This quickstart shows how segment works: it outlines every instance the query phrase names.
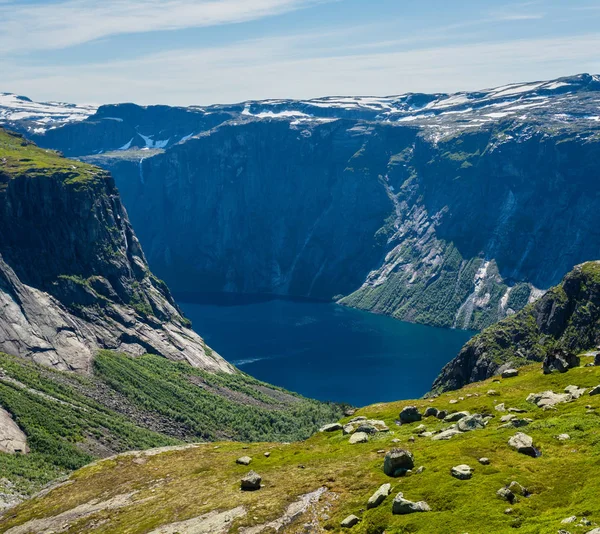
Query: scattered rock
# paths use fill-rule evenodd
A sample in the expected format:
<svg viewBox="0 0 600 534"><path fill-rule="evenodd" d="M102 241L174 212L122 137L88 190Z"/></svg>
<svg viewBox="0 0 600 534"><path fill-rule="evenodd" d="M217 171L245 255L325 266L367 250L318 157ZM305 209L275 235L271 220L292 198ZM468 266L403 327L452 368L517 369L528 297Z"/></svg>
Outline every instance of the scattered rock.
<svg viewBox="0 0 600 534"><path fill-rule="evenodd" d="M264 456L268 458L268 456L269 458L271 454L270 452L266 452L265 451Z"/></svg>
<svg viewBox="0 0 600 534"><path fill-rule="evenodd" d="M424 472L425 468L424 466L420 466L420 467L415 470L414 469L414 474L420 474Z"/></svg>
<svg viewBox="0 0 600 534"><path fill-rule="evenodd" d="M351 515L347 517L339 524L343 528L351 528L357 524L359 523L360 519L355 515Z"/></svg>
<svg viewBox="0 0 600 534"><path fill-rule="evenodd" d="M519 432L510 438L508 442L509 446L513 448L518 452L522 454L530 456L535 458L540 455L538 450L534 447L533 442L533 438L521 432Z"/></svg>
<svg viewBox="0 0 600 534"><path fill-rule="evenodd" d="M561 524L569 524L573 523L577 520L577 516L571 516L567 518L566 518L561 521Z"/></svg>
<svg viewBox="0 0 600 534"><path fill-rule="evenodd" d="M394 499L392 509L392 513L396 515L403 515L407 514L423 512L428 512L432 510L427 503L423 501L414 502L404 499L403 493L399 493Z"/></svg>
<svg viewBox="0 0 600 534"><path fill-rule="evenodd" d="M419 421L421 421L422 417L417 407L415 406L407 406L401 411L399 416L401 424L407 424Z"/></svg>
<svg viewBox="0 0 600 534"><path fill-rule="evenodd" d="M395 448L388 452L385 457L383 469L385 474L392 477L396 477L404 475L409 470L414 469L414 458L411 452L405 449Z"/></svg>
<svg viewBox="0 0 600 534"><path fill-rule="evenodd" d="M509 422L516 418L516 416L512 414L507 414L509 415L502 416L500 420L503 423Z"/></svg>
<svg viewBox="0 0 600 534"><path fill-rule="evenodd" d="M529 493L522 485L515 481L513 481L509 484L508 489L515 495L517 495L525 497L529 495Z"/></svg>
<svg viewBox="0 0 600 534"><path fill-rule="evenodd" d="M506 411L505 403L500 403L495 406L495 410L499 412L503 412Z"/></svg>
<svg viewBox="0 0 600 534"><path fill-rule="evenodd" d="M462 411L460 412L455 412L448 415L444 418L444 422L448 423L457 422L465 417L467 417L471 414L467 411Z"/></svg>
<svg viewBox="0 0 600 534"><path fill-rule="evenodd" d="M462 480L467 480L471 478L473 474L473 470L469 465L463 464L451 468L451 475L455 478Z"/></svg>
<svg viewBox="0 0 600 534"><path fill-rule="evenodd" d="M484 429L486 426L486 422L480 414L472 414L474 415L469 415L460 419L457 424L457 429L462 432L467 432L480 429Z"/></svg>
<svg viewBox="0 0 600 534"><path fill-rule="evenodd" d="M567 441L571 439L569 434L564 433L559 435L558 434L557 439L560 441Z"/></svg>
<svg viewBox="0 0 600 534"><path fill-rule="evenodd" d="M600 385L598 385L590 390L589 394L590 396L594 396L600 394Z"/></svg>
<svg viewBox="0 0 600 534"><path fill-rule="evenodd" d="M458 400L454 399L453 399L449 401L449 404L454 405L452 404L457 404L458 402Z"/></svg>
<svg viewBox="0 0 600 534"><path fill-rule="evenodd" d="M391 484L387 483L381 486L368 500L367 505L367 509L375 508L380 505L391 492Z"/></svg>
<svg viewBox="0 0 600 534"><path fill-rule="evenodd" d="M519 371L516 369L508 369L504 371L501 376L505 379L515 377L519 375Z"/></svg>
<svg viewBox="0 0 600 534"><path fill-rule="evenodd" d="M413 442L413 443L415 442L415 438L414 436L410 436L408 439L409 442Z"/></svg>
<svg viewBox="0 0 600 534"><path fill-rule="evenodd" d="M527 411L528 410L517 408L512 407L508 409L509 412L514 413L526 413Z"/></svg>
<svg viewBox="0 0 600 534"><path fill-rule="evenodd" d="M448 414L449 413L445 410L440 410L439 412L438 410L437 418L441 420L443 420Z"/></svg>
<svg viewBox="0 0 600 534"><path fill-rule="evenodd" d="M491 462L489 458L485 457L483 457L478 460L480 464L485 465L490 465Z"/></svg>
<svg viewBox="0 0 600 534"><path fill-rule="evenodd" d="M577 399L584 395L587 390L584 388L577 388L579 387L572 385L570 385L566 387L564 391L572 396L572 398L576 400Z"/></svg>
<svg viewBox="0 0 600 534"><path fill-rule="evenodd" d="M252 470L241 480L241 489L244 491L251 491L260 490L261 486L262 477Z"/></svg>
<svg viewBox="0 0 600 534"><path fill-rule="evenodd" d="M425 410L424 415L424 417L437 417L439 411L437 408L433 407L429 407Z"/></svg>
<svg viewBox="0 0 600 534"><path fill-rule="evenodd" d="M435 440L448 440L457 435L462 434L459 430L452 428L435 435L430 439Z"/></svg>
<svg viewBox="0 0 600 534"><path fill-rule="evenodd" d="M600 366L600 352L595 355L594 365L596 366Z"/></svg>
<svg viewBox="0 0 600 534"><path fill-rule="evenodd" d="M244 465L246 466L250 464L252 460L253 459L247 456L244 456L239 458L236 461L237 464Z"/></svg>
<svg viewBox="0 0 600 534"><path fill-rule="evenodd" d="M378 420L369 420L362 416L355 418L343 426L343 435L351 434L355 432L365 432L371 434L379 432L385 432L389 431L389 428L384 421Z"/></svg>
<svg viewBox="0 0 600 534"><path fill-rule="evenodd" d="M580 359L576 354L560 349L554 349L547 354L543 362L543 374L549 374L553 372L565 373L572 368L580 366Z"/></svg>
<svg viewBox="0 0 600 534"><path fill-rule="evenodd" d="M496 492L497 496L507 501L512 504L517 501L515 494L506 487L503 487Z"/></svg>
<svg viewBox="0 0 600 534"><path fill-rule="evenodd" d="M354 432L356 433L352 434L349 440L349 443L352 444L364 443L368 442L369 438L367 433L363 432Z"/></svg>
<svg viewBox="0 0 600 534"><path fill-rule="evenodd" d="M399 438L395 438L390 441L393 443L399 443L401 440Z"/></svg>
<svg viewBox="0 0 600 534"><path fill-rule="evenodd" d="M491 389L487 391L487 395L490 396L499 396L499 392L495 390Z"/></svg>
<svg viewBox="0 0 600 534"><path fill-rule="evenodd" d="M320 432L333 432L335 431L342 430L343 426L339 423L330 423L332 424L327 424L320 428Z"/></svg>
<svg viewBox="0 0 600 534"><path fill-rule="evenodd" d="M533 393L529 394L526 401L534 404L540 408L552 407L556 405L561 403L565 403L569 402L573 400L572 396L568 393L558 394L551 391L547 391L540 393Z"/></svg>
<svg viewBox="0 0 600 534"><path fill-rule="evenodd" d="M347 409L344 411L344 415L348 417L351 416L352 416L356 413L356 409Z"/></svg>

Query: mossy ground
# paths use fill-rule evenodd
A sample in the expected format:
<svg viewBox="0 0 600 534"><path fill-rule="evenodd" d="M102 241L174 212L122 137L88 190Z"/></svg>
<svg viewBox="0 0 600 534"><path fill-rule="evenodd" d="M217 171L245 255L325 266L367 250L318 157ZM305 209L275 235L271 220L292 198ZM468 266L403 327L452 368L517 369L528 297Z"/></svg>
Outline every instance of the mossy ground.
<svg viewBox="0 0 600 534"><path fill-rule="evenodd" d="M80 185L96 181L105 177L106 173L98 168L88 164L66 159L57 152L40 148L20 135L12 133L0 128L0 179L3 175L9 178L14 178L20 176L26 176L30 178L44 177L59 174L63 177L66 184Z"/></svg>
<svg viewBox="0 0 600 534"><path fill-rule="evenodd" d="M114 532L145 533L162 524L185 520L215 509L224 510L244 505L249 514L233 523L231 532L278 517L298 496L324 486L337 495L327 519L320 519L324 529L338 532L341 519L354 512L362 521L350 531L357 533L444 533L497 534L515 532L532 534L558 532L562 518L575 515L600 523L600 397L586 395L571 403L559 405L556 411L543 411L525 401L527 394L551 389L558 393L571 384L589 388L600 384L600 367L580 367L562 375L543 376L539 363L522 369L519 377L501 380L491 379L433 399L374 405L360 410L357 414L385 420L392 431L379 434L366 444L350 445L341 432L314 435L306 441L289 444L269 443L242 444L229 442L205 444L182 451L174 451L147 457L122 456L86 467L73 474L70 483L7 512L0 522L0 532L34 518L50 517L96 498L102 500L137 490L134 504L119 510L101 512L72 524L66 532ZM400 427L395 424L399 411L408 404L456 411L461 410L496 415L486 429L460 435L446 442L417 437L414 443L409 442L417 423ZM522 430L533 437L543 456L533 459L510 449L506 443L517 429L498 429L501 414L493 407L499 402L526 410L534 422ZM398 445L413 451L417 466L425 466L424 473L392 480L382 472L383 451ZM408 500L427 500L433 512L394 517L391 512L392 497L401 490ZM250 468L236 465L235 459L245 454L254 458L250 467L262 475L264 487L258 492L242 493L238 481ZM515 480L533 492L512 506L495 496L497 489ZM379 508L366 511L366 499L384 482L392 482L392 493ZM462 481L450 477L450 467L465 463L475 469L472 480ZM449 425L429 417L422 422L434 431ZM297 526L286 527L286 532L302 531L302 518ZM479 465L478 458L485 456L492 460L489 466ZM560 442L555 436L569 433L572 439ZM590 530L570 525L571 533ZM499 393L493 397L486 393L492 388ZM513 508L511 515L504 512L509 506Z"/></svg>

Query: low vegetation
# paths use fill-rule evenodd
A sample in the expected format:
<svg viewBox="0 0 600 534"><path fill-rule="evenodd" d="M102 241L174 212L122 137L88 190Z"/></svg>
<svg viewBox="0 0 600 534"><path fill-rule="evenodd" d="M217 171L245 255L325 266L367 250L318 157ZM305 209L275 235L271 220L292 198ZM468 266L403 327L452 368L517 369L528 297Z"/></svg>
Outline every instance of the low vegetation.
<svg viewBox="0 0 600 534"><path fill-rule="evenodd" d="M364 534L384 533L513 533L534 534L559 531L565 518L577 515L577 521L564 529L572 533L587 532L600 522L599 479L589 474L597 472L600 455L600 395L590 397L589 390L600 383L600 367L580 367L563 374L543 375L539 363L523 368L518 377L502 379L497 377L433 399L379 404L362 409L356 414L385 421L391 430L371 435L368 442L351 445L341 431L318 433L306 441L294 443L214 443L148 456L142 453L105 460L75 472L69 484L6 512L0 522L1 532L34 519L43 521L96 499L101 502L136 492L131 501L117 511L101 510L71 519L68 532L115 532L148 533L162 525L185 520L213 511L244 507L246 513L230 523L229 533L242 532L243 527L262 524L282 516L287 506L320 487L328 488L319 501L304 515L285 528L285 532L304 532L306 522L332 532L341 531L340 521L354 513L361 521L348 532ZM494 416L485 428L460 434L445 442L418 436L416 428L423 422L428 431L437 432L449 425L432 416L419 422L397 426L399 412L407 405L416 405L422 413L428 406L452 412L465 410ZM390 478L382 472L384 453L394 447L409 448L422 472L399 478ZM550 390L561 392L571 383L588 390L581 398L546 411L525 400L530 393ZM426 501L433 511L408 515L392 515L392 498L400 491L410 501ZM508 439L520 430L531 436L542 454L535 459L509 448ZM514 481L525 487L530 494L511 504L497 496L496 491ZM507 414L509 407L525 411L519 417L533 419L525 428L502 428L500 417ZM262 476L263 486L258 492L240 492L240 480L251 468ZM392 483L392 492L378 508L366 508L367 500L383 483ZM459 480L450 475L451 468L464 463L474 469L471 480ZM249 467L235 463L240 456L253 458ZM489 466L478 463L481 457L489 457ZM569 440L557 439L562 434L569 434ZM504 403L504 413L495 407ZM592 360L584 356L582 365ZM582 518L591 523L583 527Z"/></svg>

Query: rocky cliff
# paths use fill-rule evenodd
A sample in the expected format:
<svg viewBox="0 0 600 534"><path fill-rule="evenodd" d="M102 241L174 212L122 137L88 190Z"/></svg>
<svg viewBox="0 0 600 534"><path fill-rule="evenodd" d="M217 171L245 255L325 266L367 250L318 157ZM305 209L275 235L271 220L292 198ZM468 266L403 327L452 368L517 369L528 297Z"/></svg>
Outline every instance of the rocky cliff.
<svg viewBox="0 0 600 534"><path fill-rule="evenodd" d="M167 287L150 272L140 245L132 229L112 178L107 172L86 164L65 159L52 151L40 149L20 136L0 129L0 291L0 350L61 369L88 373L95 353L101 348L108 348L136 355L149 352L175 360L187 360L190 364L207 370L233 372L232 368L219 356L208 349L181 314Z"/></svg>
<svg viewBox="0 0 600 534"><path fill-rule="evenodd" d="M597 163L600 152L600 76L581 75L554 81L518 84L472 93L425 95L413 94L384 98L327 98L304 101L277 100L200 108L139 107L131 105L103 106L90 118L52 128L28 121L11 122L44 146L56 148L111 170L154 271L178 292L223 292L270 293L330 300L416 322L473 329L483 328L522 308L556 283L575 264L598 257Z"/></svg>
<svg viewBox="0 0 600 534"><path fill-rule="evenodd" d="M596 261L580 265L567 274L559 285L551 289L541 298L518 313L488 328L468 342L456 358L443 369L433 385L433 391L457 389L468 383L486 379L506 369L524 365L533 361L542 361L549 351L559 349L572 353L595 348L600 342L600 262Z"/></svg>

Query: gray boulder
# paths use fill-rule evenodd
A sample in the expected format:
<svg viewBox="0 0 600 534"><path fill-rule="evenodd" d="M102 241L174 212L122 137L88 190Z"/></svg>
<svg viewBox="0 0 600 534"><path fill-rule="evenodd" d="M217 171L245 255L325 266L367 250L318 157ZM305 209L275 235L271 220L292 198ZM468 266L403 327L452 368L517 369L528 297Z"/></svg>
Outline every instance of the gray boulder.
<svg viewBox="0 0 600 534"><path fill-rule="evenodd" d="M511 437L508 442L509 446L514 449L518 452L525 455L530 456L535 458L539 456L539 452L534 446L533 442L533 438L521 432L519 432Z"/></svg>
<svg viewBox="0 0 600 534"><path fill-rule="evenodd" d="M368 500L367 505L367 509L375 508L380 505L391 492L391 484L387 483L381 486Z"/></svg>
<svg viewBox="0 0 600 534"><path fill-rule="evenodd" d="M251 491L260 490L261 486L262 477L252 470L241 480L241 489L244 491Z"/></svg>
<svg viewBox="0 0 600 534"><path fill-rule="evenodd" d="M555 372L564 373L568 371L569 369L580 366L580 358L575 354L562 349L555 349L548 352L543 362L543 370L544 374L549 374Z"/></svg>
<svg viewBox="0 0 600 534"><path fill-rule="evenodd" d="M508 369L503 372L502 373L501 377L505 379L507 378L511 378L515 377L519 375L519 371L516 369Z"/></svg>
<svg viewBox="0 0 600 534"><path fill-rule="evenodd" d="M359 523L360 519L355 515L351 515L347 517L339 524L343 528L351 528L357 524Z"/></svg>
<svg viewBox="0 0 600 534"><path fill-rule="evenodd" d="M594 396L600 394L600 385L598 385L591 389L589 393L590 396Z"/></svg>
<svg viewBox="0 0 600 534"><path fill-rule="evenodd" d="M448 440L452 438L456 435L462 434L461 433L458 429L452 428L435 435L430 439L437 441L440 440Z"/></svg>
<svg viewBox="0 0 600 534"><path fill-rule="evenodd" d="M503 487L496 492L497 496L507 501L512 504L517 500L516 496L515 495L511 490L506 487Z"/></svg>
<svg viewBox="0 0 600 534"><path fill-rule="evenodd" d="M524 487L519 483L515 481L513 481L509 484L508 488L513 494L525 497L529 495L530 494L526 488Z"/></svg>
<svg viewBox="0 0 600 534"><path fill-rule="evenodd" d="M407 424L419 421L421 421L422 417L417 407L415 406L407 406L400 412L399 417L401 424Z"/></svg>
<svg viewBox="0 0 600 534"><path fill-rule="evenodd" d="M457 425L457 429L462 432L467 432L480 429L484 429L486 427L486 423L482 415L478 414L475 414L464 417L458 421Z"/></svg>
<svg viewBox="0 0 600 534"><path fill-rule="evenodd" d="M363 432L354 432L356 433L352 434L349 440L349 443L352 444L364 443L368 442L369 438L367 433Z"/></svg>
<svg viewBox="0 0 600 534"><path fill-rule="evenodd" d="M551 391L547 391L540 393L533 393L529 394L526 401L534 404L540 408L544 408L553 407L558 404L562 403L566 403L572 401L573 397L568 393L558 394Z"/></svg>
<svg viewBox="0 0 600 534"><path fill-rule="evenodd" d="M467 480L471 478L473 474L473 470L469 465L463 464L451 468L451 475L455 478L462 480Z"/></svg>
<svg viewBox="0 0 600 534"><path fill-rule="evenodd" d="M343 426L339 423L330 423L332 424L327 424L320 428L320 432L333 432L335 431L342 430Z"/></svg>
<svg viewBox="0 0 600 534"><path fill-rule="evenodd" d="M436 417L441 420L444 420L445 418L448 414L447 410L440 410L437 415Z"/></svg>
<svg viewBox="0 0 600 534"><path fill-rule="evenodd" d="M432 511L427 503L423 501L415 502L410 501L403 498L403 493L399 493L394 499L392 509L392 513L396 515L404 515L413 513L426 512Z"/></svg>
<svg viewBox="0 0 600 534"><path fill-rule="evenodd" d="M236 461L237 464L244 465L246 466L250 464L252 460L253 459L248 456L245 456L238 458Z"/></svg>
<svg viewBox="0 0 600 534"><path fill-rule="evenodd" d="M485 465L490 465L491 462L489 458L485 457L483 457L478 460L480 464Z"/></svg>
<svg viewBox="0 0 600 534"><path fill-rule="evenodd" d="M424 417L437 417L439 412L439 411L437 408L433 407L429 407L425 410L424 415Z"/></svg>
<svg viewBox="0 0 600 534"><path fill-rule="evenodd" d="M584 388L580 388L574 385L570 385L565 388L565 393L567 393L571 395L574 400L578 399L582 396L584 395L587 390Z"/></svg>
<svg viewBox="0 0 600 534"><path fill-rule="evenodd" d="M467 417L471 414L467 411L462 411L460 412L455 412L448 415L442 420L447 423L457 422L459 421L465 417Z"/></svg>
<svg viewBox="0 0 600 534"><path fill-rule="evenodd" d="M392 477L396 477L404 475L409 470L414 469L414 458L412 453L404 449L396 448L389 451L385 456L383 469L385 474Z"/></svg>

